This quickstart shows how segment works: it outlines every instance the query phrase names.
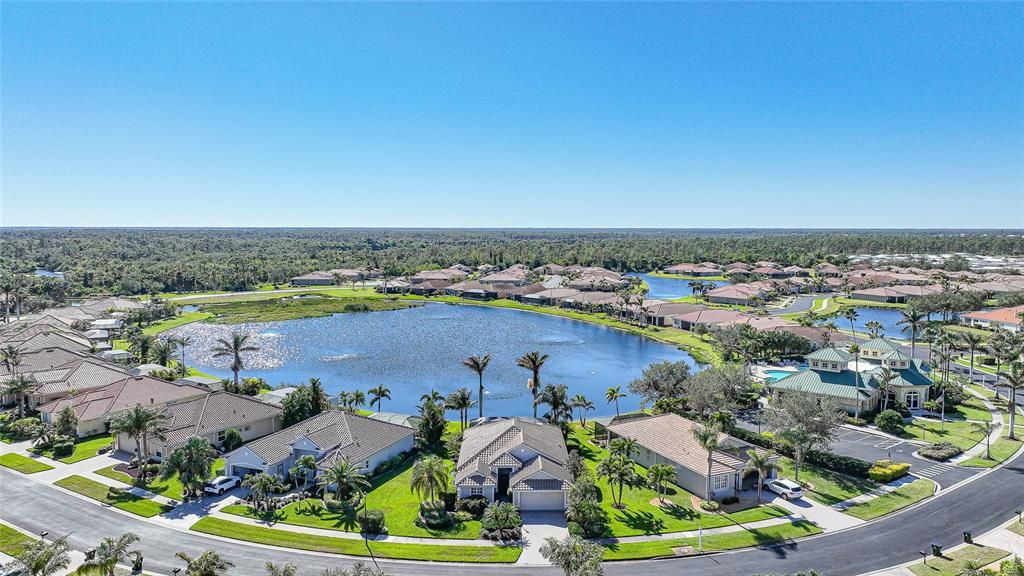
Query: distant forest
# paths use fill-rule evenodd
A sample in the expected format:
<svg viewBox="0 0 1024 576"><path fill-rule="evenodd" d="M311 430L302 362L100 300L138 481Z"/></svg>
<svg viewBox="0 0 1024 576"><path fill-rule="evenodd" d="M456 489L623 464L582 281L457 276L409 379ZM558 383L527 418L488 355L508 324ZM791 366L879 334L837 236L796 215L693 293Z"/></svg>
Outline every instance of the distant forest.
<svg viewBox="0 0 1024 576"><path fill-rule="evenodd" d="M980 231L720 230L564 230L304 229L46 229L0 228L0 272L30 272L38 268L66 273L70 294L111 293L135 294L171 291L242 290L266 283L286 283L290 277L316 270L364 266L377 267L399 274L461 262L470 266L488 263L500 266L522 263L533 266L549 262L601 266L618 271L646 271L681 262L720 262L770 260L786 265L808 266L827 260L841 265L849 253L932 253L964 252L998 255L1024 255L1024 239L1019 232Z"/></svg>

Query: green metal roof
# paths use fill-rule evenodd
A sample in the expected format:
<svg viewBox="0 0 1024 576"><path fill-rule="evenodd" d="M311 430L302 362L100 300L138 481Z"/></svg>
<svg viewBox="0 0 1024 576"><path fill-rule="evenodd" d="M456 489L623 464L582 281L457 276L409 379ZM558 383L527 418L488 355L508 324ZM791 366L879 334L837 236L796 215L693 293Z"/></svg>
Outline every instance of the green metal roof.
<svg viewBox="0 0 1024 576"><path fill-rule="evenodd" d="M805 356L805 360L815 360L829 362L838 362L847 363L854 359L853 355L833 347L829 347L820 349Z"/></svg>
<svg viewBox="0 0 1024 576"><path fill-rule="evenodd" d="M899 346L884 338L876 338L864 343L860 347L862 350L869 349L884 351L899 351Z"/></svg>
<svg viewBox="0 0 1024 576"><path fill-rule="evenodd" d="M910 362L911 358L909 356L898 350L894 350L886 354L881 357L886 360L901 360L905 361Z"/></svg>
<svg viewBox="0 0 1024 576"><path fill-rule="evenodd" d="M922 371L923 365L919 360L911 363L907 369L891 370L897 378L891 383L895 386L931 386L933 383L930 377ZM881 372L881 366L869 372L875 376Z"/></svg>
<svg viewBox="0 0 1024 576"><path fill-rule="evenodd" d="M769 384L770 388L784 390L793 390L845 399L866 399L871 397L877 387L875 380L871 373L861 373L860 378L860 388L856 388L855 372L847 370L838 373L806 369Z"/></svg>

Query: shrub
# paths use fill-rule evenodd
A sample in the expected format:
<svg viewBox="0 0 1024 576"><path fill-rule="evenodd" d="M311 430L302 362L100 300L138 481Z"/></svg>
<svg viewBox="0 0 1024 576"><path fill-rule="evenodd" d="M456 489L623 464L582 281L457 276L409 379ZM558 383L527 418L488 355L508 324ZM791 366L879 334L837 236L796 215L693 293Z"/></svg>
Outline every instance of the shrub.
<svg viewBox="0 0 1024 576"><path fill-rule="evenodd" d="M869 471L869 478L878 482L887 483L902 477L909 473L910 465L903 463L894 463L888 460L879 460L873 465Z"/></svg>
<svg viewBox="0 0 1024 576"><path fill-rule="evenodd" d="M568 458L566 463L566 467L571 476L575 480L582 473L585 466L583 460L578 451L575 449L569 452Z"/></svg>
<svg viewBox="0 0 1024 576"><path fill-rule="evenodd" d="M482 496L474 496L466 498L459 499L456 504L456 510L470 514L473 519L479 520L483 514L488 505L488 501Z"/></svg>
<svg viewBox="0 0 1024 576"><path fill-rule="evenodd" d="M385 516L383 510L365 510L358 516L358 520L361 532L368 534L382 534L386 532L385 523Z"/></svg>
<svg viewBox="0 0 1024 576"><path fill-rule="evenodd" d="M445 510L451 512L456 510L457 493L456 492L442 492L440 495L443 502Z"/></svg>
<svg viewBox="0 0 1024 576"><path fill-rule="evenodd" d="M874 423L882 431L892 434L897 434L901 432L903 428L903 418L896 410L887 409L875 417Z"/></svg>
<svg viewBox="0 0 1024 576"><path fill-rule="evenodd" d="M939 442L921 449L917 452L922 456L934 460L942 461L947 460L962 453L960 448L948 442Z"/></svg>
<svg viewBox="0 0 1024 576"><path fill-rule="evenodd" d="M238 430L234 428L230 428L224 432L224 438L222 442L222 449L226 452L230 452L242 446L243 442L242 436Z"/></svg>
<svg viewBox="0 0 1024 576"><path fill-rule="evenodd" d="M75 444L74 439L65 436L61 436L54 440L51 446L53 456L58 458L68 456L73 453Z"/></svg>
<svg viewBox="0 0 1024 576"><path fill-rule="evenodd" d="M518 508L512 504L497 502L487 507L481 520L482 528L491 531L491 538L494 539L496 534L500 540L518 539L521 534L520 529L522 525L522 520Z"/></svg>
<svg viewBox="0 0 1024 576"><path fill-rule="evenodd" d="M469 513L465 511L457 511L450 516L454 521L458 523L462 523L474 520L474 517Z"/></svg>
<svg viewBox="0 0 1024 576"><path fill-rule="evenodd" d="M420 507L420 511L418 520L420 524L428 528L443 528L448 526L452 523L452 518L446 510L443 502L438 500L421 502Z"/></svg>
<svg viewBox="0 0 1024 576"><path fill-rule="evenodd" d="M867 423L866 419L848 416L846 418L846 423L855 426L865 426Z"/></svg>
<svg viewBox="0 0 1024 576"><path fill-rule="evenodd" d="M573 536L582 537L586 536L585 532L581 526L577 522L569 521L567 524L567 528L569 535Z"/></svg>
<svg viewBox="0 0 1024 576"><path fill-rule="evenodd" d="M701 509L710 512L714 512L718 511L720 506L718 502L711 500L703 500L700 505Z"/></svg>
<svg viewBox="0 0 1024 576"><path fill-rule="evenodd" d="M805 462L827 469L866 479L872 463L857 458L819 451L809 451L805 456ZM772 449L785 456L792 457L793 453L791 448L784 442L776 441L773 435L769 433L757 433L737 426L730 434L743 440L762 447Z"/></svg>
<svg viewBox="0 0 1024 576"><path fill-rule="evenodd" d="M726 505L735 504L739 502L739 497L737 496L730 496L723 499L722 498L721 504Z"/></svg>
<svg viewBox="0 0 1024 576"><path fill-rule="evenodd" d="M33 436L36 430L42 426L42 422L38 418L28 417L13 422L10 426L10 433L18 439L25 439Z"/></svg>

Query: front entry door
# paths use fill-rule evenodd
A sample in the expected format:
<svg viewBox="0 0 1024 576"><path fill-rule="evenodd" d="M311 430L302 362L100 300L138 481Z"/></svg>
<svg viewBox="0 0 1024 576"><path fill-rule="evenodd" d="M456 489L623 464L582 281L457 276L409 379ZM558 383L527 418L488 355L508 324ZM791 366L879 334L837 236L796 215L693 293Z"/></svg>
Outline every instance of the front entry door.
<svg viewBox="0 0 1024 576"><path fill-rule="evenodd" d="M906 394L905 398L908 409L918 409L920 406L919 394L916 392L910 392Z"/></svg>
<svg viewBox="0 0 1024 576"><path fill-rule="evenodd" d="M495 497L496 500L506 501L510 501L510 497L508 493L509 487L509 481L511 473L511 468L499 468L497 476L497 487Z"/></svg>

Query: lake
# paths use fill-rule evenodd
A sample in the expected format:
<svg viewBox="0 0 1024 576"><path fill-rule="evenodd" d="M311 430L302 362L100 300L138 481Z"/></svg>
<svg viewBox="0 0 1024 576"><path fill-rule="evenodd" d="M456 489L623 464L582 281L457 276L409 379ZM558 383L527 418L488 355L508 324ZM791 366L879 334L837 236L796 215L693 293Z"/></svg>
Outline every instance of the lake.
<svg viewBox="0 0 1024 576"><path fill-rule="evenodd" d="M649 288L647 298L669 300L689 296L693 294L693 292L689 285L690 280L659 277L644 273L629 273L627 276L640 278L646 282ZM729 284L725 281L710 281L717 287Z"/></svg>
<svg viewBox="0 0 1024 576"><path fill-rule="evenodd" d="M879 321L883 328L883 335L892 338L910 339L910 334L897 324L902 318L901 309L890 308L856 307L859 316L853 322L859 337L868 331L865 323L872 321ZM833 322L842 330L849 330L851 323L840 315L829 319Z"/></svg>
<svg viewBox="0 0 1024 576"><path fill-rule="evenodd" d="M187 351L189 366L224 379L232 376L225 358L212 358L211 350L217 338L227 337L233 330L249 334L261 350L247 355L243 377L262 377L271 385L304 383L311 377L319 377L329 393L355 389L365 390L383 383L391 390L392 400L384 402L383 411L415 412L420 396L434 388L445 394L465 385L477 396L477 375L460 363L471 354L491 353L493 358L485 374L485 415L531 415L532 399L526 385L531 373L515 365L516 358L528 351L539 350L551 356L541 372L542 383L567 383L571 394L583 393L598 407L590 416L614 413L614 407L606 404L603 396L608 386L626 385L653 361L685 361L695 370L696 364L690 355L676 347L609 328L543 314L480 306L435 304L395 311L340 314L335 316L279 322L230 325L195 323L176 328L171 334L193 336L194 342ZM629 396L620 401L621 410L638 409L639 399Z"/></svg>

